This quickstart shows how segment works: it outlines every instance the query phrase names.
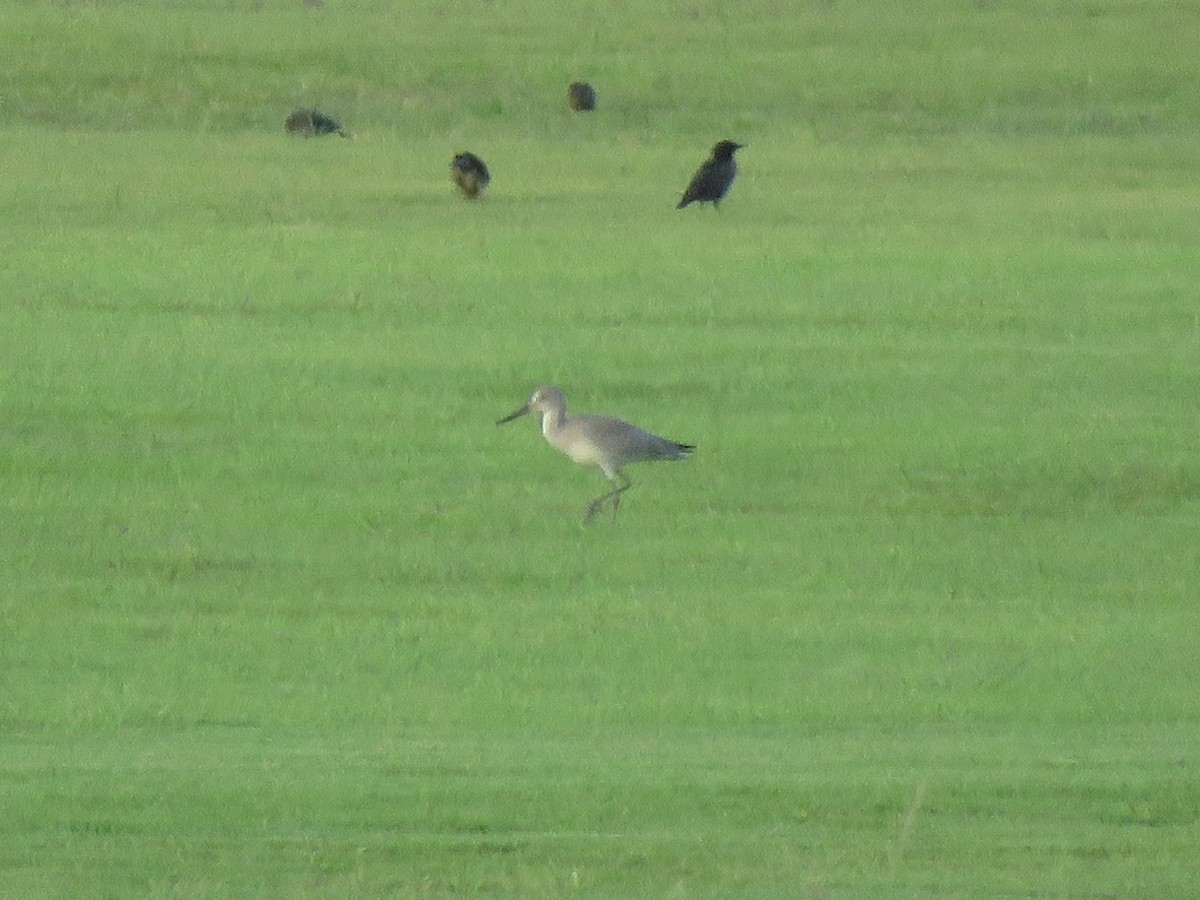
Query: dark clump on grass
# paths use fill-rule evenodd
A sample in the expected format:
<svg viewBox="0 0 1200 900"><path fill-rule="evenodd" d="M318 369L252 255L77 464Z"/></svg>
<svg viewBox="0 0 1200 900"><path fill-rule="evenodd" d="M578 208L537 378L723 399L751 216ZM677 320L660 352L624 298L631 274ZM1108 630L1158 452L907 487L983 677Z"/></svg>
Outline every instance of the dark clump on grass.
<svg viewBox="0 0 1200 900"><path fill-rule="evenodd" d="M570 84L568 90L568 106L575 111L591 111L595 109L597 99L595 90L589 83L576 81Z"/></svg>
<svg viewBox="0 0 1200 900"><path fill-rule="evenodd" d="M484 190L490 182L490 174L486 165L481 158L471 152L460 152L453 159L451 165L451 175L452 179L462 192L464 196L470 199L476 199L481 196Z"/></svg>
<svg viewBox="0 0 1200 900"><path fill-rule="evenodd" d="M313 137L331 134L336 134L344 138L348 137L342 127L335 119L315 108L299 108L292 112L285 121L285 131L290 135L305 137Z"/></svg>
<svg viewBox="0 0 1200 900"><path fill-rule="evenodd" d="M737 167L733 154L744 145L728 140L722 140L713 147L710 158L702 164L693 177L677 206L681 209L693 202L711 202L716 209L731 185L737 173Z"/></svg>

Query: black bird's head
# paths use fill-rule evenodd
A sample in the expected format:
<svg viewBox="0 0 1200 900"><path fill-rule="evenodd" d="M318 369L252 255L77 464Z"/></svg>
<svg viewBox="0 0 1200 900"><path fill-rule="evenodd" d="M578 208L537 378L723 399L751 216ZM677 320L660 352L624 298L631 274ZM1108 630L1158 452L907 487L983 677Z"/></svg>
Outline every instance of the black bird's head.
<svg viewBox="0 0 1200 900"><path fill-rule="evenodd" d="M732 160L735 151L747 146L743 144L728 140L723 140L714 145L712 152L712 158L715 160Z"/></svg>

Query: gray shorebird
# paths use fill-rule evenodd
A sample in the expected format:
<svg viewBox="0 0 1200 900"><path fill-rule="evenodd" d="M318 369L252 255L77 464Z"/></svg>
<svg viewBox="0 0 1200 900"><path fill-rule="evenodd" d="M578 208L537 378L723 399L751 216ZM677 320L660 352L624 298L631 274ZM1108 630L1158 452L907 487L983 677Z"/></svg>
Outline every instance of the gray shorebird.
<svg viewBox="0 0 1200 900"><path fill-rule="evenodd" d="M537 388L527 403L495 423L501 425L531 413L540 413L542 433L548 443L580 465L599 468L614 488L589 503L583 521L590 522L610 499L615 519L622 493L633 484L621 469L624 465L643 461L684 459L695 449L694 445L679 443L650 433L618 418L593 415L566 416L566 398L561 390L551 384Z"/></svg>

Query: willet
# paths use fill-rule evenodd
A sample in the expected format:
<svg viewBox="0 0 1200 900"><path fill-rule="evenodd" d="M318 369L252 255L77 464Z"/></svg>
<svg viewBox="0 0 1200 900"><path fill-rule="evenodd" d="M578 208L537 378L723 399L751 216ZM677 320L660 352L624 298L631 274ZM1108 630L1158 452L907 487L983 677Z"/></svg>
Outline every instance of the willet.
<svg viewBox="0 0 1200 900"><path fill-rule="evenodd" d="M550 445L581 465L599 468L615 488L589 503L583 520L588 523L601 509L606 501L611 500L615 519L622 495L633 483L622 471L622 465L642 461L684 459L696 447L659 437L620 419L605 416L581 415L568 418L566 414L566 400L562 391L555 386L545 385L536 390L528 403L495 423L501 425L533 412L540 413L542 433Z"/></svg>

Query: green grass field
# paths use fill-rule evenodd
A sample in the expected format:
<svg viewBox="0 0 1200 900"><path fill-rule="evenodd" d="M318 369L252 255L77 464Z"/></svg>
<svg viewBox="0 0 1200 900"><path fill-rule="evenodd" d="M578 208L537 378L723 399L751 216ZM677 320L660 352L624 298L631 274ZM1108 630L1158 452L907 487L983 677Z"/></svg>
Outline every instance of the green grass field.
<svg viewBox="0 0 1200 900"><path fill-rule="evenodd" d="M538 2L194 2L0 4L0 862L0 898L262 897L1194 898L1200 878L1200 182L1200 6L1163 0L830 2L589 0L560 8ZM561 385L575 410L616 414L699 449L689 463L635 466L619 520L579 521L604 482L548 448L531 420L493 426L544 381ZM720 210L673 207L692 172L719 138L742 140L741 175ZM297 105L316 105L342 119L353 140L286 138L282 119ZM475 150L493 170L488 198L466 203L449 183L450 158ZM598 88L596 113L569 113L565 86L580 77Z"/></svg>

